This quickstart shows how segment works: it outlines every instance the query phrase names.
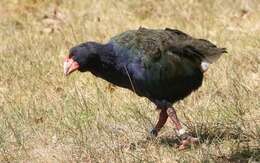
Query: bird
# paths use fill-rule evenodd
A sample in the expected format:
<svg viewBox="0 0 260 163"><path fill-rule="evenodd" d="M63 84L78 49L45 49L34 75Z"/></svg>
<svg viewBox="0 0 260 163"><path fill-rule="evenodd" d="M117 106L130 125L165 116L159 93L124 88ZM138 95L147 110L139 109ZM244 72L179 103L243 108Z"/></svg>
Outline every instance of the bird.
<svg viewBox="0 0 260 163"><path fill-rule="evenodd" d="M153 103L159 111L159 115L157 123L150 131L150 135L156 137L161 129L165 124L168 118L173 122L172 124L175 129L180 141L179 149L185 149L191 145L197 143L199 139L191 135L183 126L178 118L173 104L180 100L182 100L196 90L202 85L204 73L208 70L210 64L217 61L223 53L227 53L226 48L219 48L211 42L205 39L195 38L177 29L166 28L162 29L152 29L140 27L137 29L129 30L114 36L106 43L100 43L91 41L80 43L69 50L69 55L64 57L64 75L69 76L73 71L86 72L90 72L95 76L103 79L114 85L130 90L141 97L145 97Z"/></svg>

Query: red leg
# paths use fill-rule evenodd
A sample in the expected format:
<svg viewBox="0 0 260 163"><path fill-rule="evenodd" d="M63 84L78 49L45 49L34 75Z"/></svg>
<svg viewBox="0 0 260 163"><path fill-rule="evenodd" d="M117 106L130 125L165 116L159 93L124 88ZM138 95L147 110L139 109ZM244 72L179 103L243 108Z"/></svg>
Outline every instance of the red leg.
<svg viewBox="0 0 260 163"><path fill-rule="evenodd" d="M160 130L165 124L168 118L168 113L167 115L166 109L165 111L164 109L160 111L159 115L159 119L155 127L155 128L159 133Z"/></svg>
<svg viewBox="0 0 260 163"><path fill-rule="evenodd" d="M189 135L182 126L177 116L176 112L174 108L171 107L167 109L167 113L170 118L175 126L177 131L178 136L181 138L181 146L180 144L179 149L186 149L189 145L194 144L198 142L198 138L195 138Z"/></svg>
<svg viewBox="0 0 260 163"><path fill-rule="evenodd" d="M182 129L182 126L177 116L176 112L174 108L171 107L167 109L167 113L170 118L174 124L177 130L178 131Z"/></svg>
<svg viewBox="0 0 260 163"><path fill-rule="evenodd" d="M161 112L160 110L158 121L154 128L150 131L150 134L155 137L159 134L158 133L165 124L168 118L168 115L166 110L165 109L161 109Z"/></svg>

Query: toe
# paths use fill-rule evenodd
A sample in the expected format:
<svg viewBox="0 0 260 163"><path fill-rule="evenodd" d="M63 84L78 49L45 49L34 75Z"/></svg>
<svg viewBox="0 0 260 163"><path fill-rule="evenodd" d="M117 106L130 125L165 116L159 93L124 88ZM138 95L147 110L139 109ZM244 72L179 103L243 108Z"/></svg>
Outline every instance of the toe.
<svg viewBox="0 0 260 163"><path fill-rule="evenodd" d="M199 138L191 137L190 140L191 144L198 144L199 142Z"/></svg>
<svg viewBox="0 0 260 163"><path fill-rule="evenodd" d="M198 144L199 143L199 139L191 136L190 136L185 139L181 141L181 145L179 146L179 150L183 150L188 148L192 145Z"/></svg>

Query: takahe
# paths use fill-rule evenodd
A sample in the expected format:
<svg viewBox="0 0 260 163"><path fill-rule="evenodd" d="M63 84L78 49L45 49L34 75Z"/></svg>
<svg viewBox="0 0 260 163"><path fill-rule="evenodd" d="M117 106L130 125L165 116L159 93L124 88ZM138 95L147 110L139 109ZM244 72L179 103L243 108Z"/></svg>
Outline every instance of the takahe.
<svg viewBox="0 0 260 163"><path fill-rule="evenodd" d="M177 117L175 110L172 106L175 102L184 98L197 89L202 85L203 74L208 68L208 66L219 58L221 54L226 52L225 48L219 48L207 40L194 38L184 32L174 29L167 28L165 29L148 29L140 27L138 30L130 30L122 33L112 38L108 43L104 44L93 42L88 42L80 44L70 49L69 56L65 58L64 65L64 72L66 76L77 70L83 72L88 71L97 76L120 87L126 88L136 93L137 95L146 97L160 109L159 119L157 123L150 133L155 137L166 122L169 116L176 128L176 131L181 140L180 148L186 148L189 144L197 142L198 139L190 136L182 126Z"/></svg>

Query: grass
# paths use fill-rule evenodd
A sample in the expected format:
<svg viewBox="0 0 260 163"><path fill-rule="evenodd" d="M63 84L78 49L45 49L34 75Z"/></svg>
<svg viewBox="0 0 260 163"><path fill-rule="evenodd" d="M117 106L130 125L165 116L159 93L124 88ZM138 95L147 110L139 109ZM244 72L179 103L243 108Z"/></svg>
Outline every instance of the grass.
<svg viewBox="0 0 260 163"><path fill-rule="evenodd" d="M236 1L228 0L164 0L158 1L146 0L142 1L90 0L85 1L41 0L1 0L0 5L0 36L1 40L0 49L0 162L256 162L260 161L260 103L259 88L260 78L259 74L260 52L260 4L258 0L240 0ZM184 100L179 102L175 106L182 122L189 130L193 134L201 138L200 144L185 151L177 151L176 137L169 122L157 138L152 140L147 140L147 131L156 122L157 114L153 105L149 101L121 88L115 87L89 73L76 73L68 78L64 78L62 66L63 57L68 54L68 49L79 42L90 41L106 42L111 36L129 29L137 28L141 26L155 28L163 28L168 27L180 29L196 37L206 38L222 47L226 47L229 53L223 56L216 64L212 65L207 73L202 87Z"/></svg>

